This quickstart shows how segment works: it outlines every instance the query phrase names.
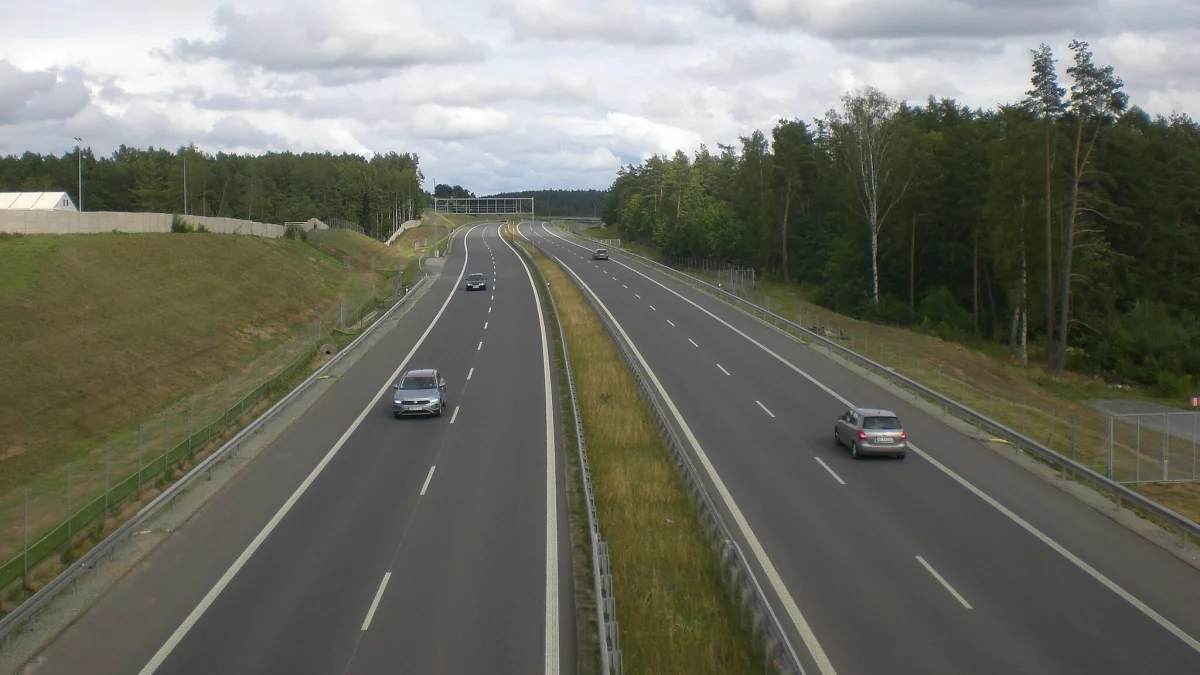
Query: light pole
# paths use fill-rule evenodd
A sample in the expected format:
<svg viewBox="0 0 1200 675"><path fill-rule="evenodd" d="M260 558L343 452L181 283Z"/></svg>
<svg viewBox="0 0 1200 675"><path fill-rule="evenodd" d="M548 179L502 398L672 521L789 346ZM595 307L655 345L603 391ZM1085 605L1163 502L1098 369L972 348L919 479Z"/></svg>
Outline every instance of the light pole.
<svg viewBox="0 0 1200 675"><path fill-rule="evenodd" d="M77 142L78 177L78 200L79 202L78 209L81 213L83 210L82 176L81 144L83 140L79 137L73 137Z"/></svg>

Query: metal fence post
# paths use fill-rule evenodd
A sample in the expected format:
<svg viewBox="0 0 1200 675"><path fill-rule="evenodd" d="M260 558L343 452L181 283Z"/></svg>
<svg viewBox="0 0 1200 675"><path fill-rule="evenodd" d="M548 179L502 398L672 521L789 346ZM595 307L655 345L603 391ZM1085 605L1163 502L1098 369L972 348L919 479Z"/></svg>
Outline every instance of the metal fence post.
<svg viewBox="0 0 1200 675"><path fill-rule="evenodd" d="M1164 431L1162 437L1161 466L1162 464L1162 479L1165 483L1168 479L1169 452L1170 418L1167 413L1163 413L1164 421Z"/></svg>
<svg viewBox="0 0 1200 675"><path fill-rule="evenodd" d="M1071 458L1074 462L1076 458L1076 419L1074 415L1072 415L1071 422Z"/></svg>
<svg viewBox="0 0 1200 675"><path fill-rule="evenodd" d="M164 479L167 478L169 450L170 448L170 425L169 410L164 411L164 450L163 459L164 463L163 472Z"/></svg>
<svg viewBox="0 0 1200 675"><path fill-rule="evenodd" d="M1192 472L1191 477L1194 482L1196 479L1197 455L1197 418L1200 417L1200 414L1193 412L1191 416L1193 420L1193 433L1192 437L1193 441L1193 455Z"/></svg>
<svg viewBox="0 0 1200 675"><path fill-rule="evenodd" d="M1113 441L1114 421L1112 415L1107 415L1107 431L1106 435L1107 451L1107 478L1112 480L1114 475L1113 458L1113 449L1114 445Z"/></svg>
<svg viewBox="0 0 1200 675"><path fill-rule="evenodd" d="M1135 476L1135 480L1140 481L1140 461L1141 457L1140 444L1140 420L1141 416L1137 414L1136 418L1135 447L1135 457L1136 461Z"/></svg>
<svg viewBox="0 0 1200 675"><path fill-rule="evenodd" d="M138 472L137 487L140 488L142 481L143 457L143 437L144 425L139 423L138 444Z"/></svg>
<svg viewBox="0 0 1200 675"><path fill-rule="evenodd" d="M195 418L195 404L196 394L191 397L189 418L187 434L188 440L188 453L191 454L193 441Z"/></svg>
<svg viewBox="0 0 1200 675"><path fill-rule="evenodd" d="M28 529L28 486L25 486L23 492L24 499L23 500L23 547L24 569L23 574L24 578L23 583L28 588L29 562Z"/></svg>
<svg viewBox="0 0 1200 675"><path fill-rule="evenodd" d="M68 462L66 469L66 493L67 515L67 521L68 543L73 533L72 530L72 520L71 477L72 462Z"/></svg>
<svg viewBox="0 0 1200 675"><path fill-rule="evenodd" d="M1047 445L1050 449L1053 449L1053 441L1056 422L1056 411L1054 406L1052 405L1050 415L1050 430Z"/></svg>
<svg viewBox="0 0 1200 675"><path fill-rule="evenodd" d="M105 496L104 519L107 519L109 512L110 487L111 473L111 441L106 445L105 464Z"/></svg>

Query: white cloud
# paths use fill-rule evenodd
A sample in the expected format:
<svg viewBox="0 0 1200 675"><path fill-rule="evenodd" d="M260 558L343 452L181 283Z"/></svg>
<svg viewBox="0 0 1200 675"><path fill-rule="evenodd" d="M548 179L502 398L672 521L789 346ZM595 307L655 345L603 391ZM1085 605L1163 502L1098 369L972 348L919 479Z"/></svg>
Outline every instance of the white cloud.
<svg viewBox="0 0 1200 675"><path fill-rule="evenodd" d="M426 175L481 193L534 187L605 187L620 165L657 154L727 143L785 118L810 119L835 106L844 90L868 83L916 103L933 94L984 107L1019 100L1029 86L1030 50L1044 40L1055 48L1064 80L1069 38L1090 40L1098 62L1114 65L1134 103L1153 113L1200 112L1200 5L1196 0L615 0L240 0L171 0L158 4L124 0L91 3L47 0L6 7L0 33L0 153L71 152L76 134L100 154L122 145L175 147L192 142L209 151L418 152Z"/></svg>

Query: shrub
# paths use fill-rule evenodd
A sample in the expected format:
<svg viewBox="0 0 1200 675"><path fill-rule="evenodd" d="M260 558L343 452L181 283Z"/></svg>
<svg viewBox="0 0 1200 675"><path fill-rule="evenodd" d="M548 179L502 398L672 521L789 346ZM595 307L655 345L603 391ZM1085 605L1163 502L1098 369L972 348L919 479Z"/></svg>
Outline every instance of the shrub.
<svg viewBox="0 0 1200 675"><path fill-rule="evenodd" d="M171 231L175 233L188 233L195 232L194 228L185 220L181 217L177 215L173 215L172 218Z"/></svg>

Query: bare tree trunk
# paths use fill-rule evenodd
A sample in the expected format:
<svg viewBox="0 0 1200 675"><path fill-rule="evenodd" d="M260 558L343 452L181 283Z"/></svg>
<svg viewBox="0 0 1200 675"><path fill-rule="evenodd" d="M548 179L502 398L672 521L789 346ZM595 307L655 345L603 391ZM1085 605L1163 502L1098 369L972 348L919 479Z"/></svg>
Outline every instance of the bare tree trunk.
<svg viewBox="0 0 1200 675"><path fill-rule="evenodd" d="M912 223L910 241L910 262L909 297L910 313L915 315L915 258L917 225L917 213L915 208L912 214Z"/></svg>
<svg viewBox="0 0 1200 675"><path fill-rule="evenodd" d="M790 207L791 190L793 174L793 166L789 165L785 190L785 202L783 215L781 225L781 242L782 264L783 277L784 283L790 283L790 276L789 272L787 242L788 244L788 222Z"/></svg>
<svg viewBox="0 0 1200 675"><path fill-rule="evenodd" d="M975 333L978 335L980 331L979 320L980 307L979 306L980 295L979 288L980 284L979 261L978 226L976 226L973 241L973 320Z"/></svg>
<svg viewBox="0 0 1200 675"><path fill-rule="evenodd" d="M1027 354L1028 302L1027 282L1028 278L1027 269L1027 252L1025 244L1023 223L1020 230L1021 240L1021 266L1019 308L1021 319L1019 347L1019 355L1020 361L1023 366L1028 364Z"/></svg>
<svg viewBox="0 0 1200 675"><path fill-rule="evenodd" d="M1072 173L1070 208L1067 214L1066 227L1062 242L1063 256L1063 263L1061 267L1061 307L1058 351L1057 356L1056 371L1060 374L1065 371L1066 352L1069 323L1069 308L1074 243L1075 225L1078 211L1079 195L1082 177L1099 131L1098 125L1081 159L1084 120L1080 119L1077 128L1077 134Z"/></svg>
<svg viewBox="0 0 1200 675"><path fill-rule="evenodd" d="M1046 315L1045 362L1048 368L1054 363L1054 338L1055 310L1053 274L1053 260L1052 231L1053 225L1052 208L1051 119L1047 116L1045 120L1046 204L1045 256L1046 262Z"/></svg>
<svg viewBox="0 0 1200 675"><path fill-rule="evenodd" d="M878 215L873 203L869 208L870 224L870 236L872 275L872 291L873 303L877 308L879 305L879 284L878 261L878 240L879 236Z"/></svg>
<svg viewBox="0 0 1200 675"><path fill-rule="evenodd" d="M1018 306L1013 309L1010 327L1009 346L1009 355L1010 361L1016 359L1017 355L1018 330L1020 313L1020 307Z"/></svg>

